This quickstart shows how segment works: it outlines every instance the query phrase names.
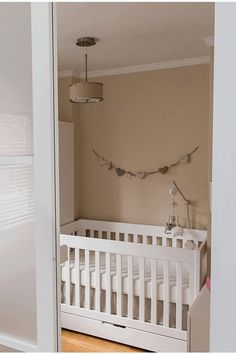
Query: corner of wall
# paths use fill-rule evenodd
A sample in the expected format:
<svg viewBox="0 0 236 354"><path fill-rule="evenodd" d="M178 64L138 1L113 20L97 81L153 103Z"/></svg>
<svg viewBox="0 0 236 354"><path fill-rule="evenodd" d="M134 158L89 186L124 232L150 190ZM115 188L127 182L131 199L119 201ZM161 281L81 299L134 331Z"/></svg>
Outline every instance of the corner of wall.
<svg viewBox="0 0 236 354"><path fill-rule="evenodd" d="M58 109L59 121L63 121L70 122L74 123L74 144L75 167L75 187L74 185L75 191L75 219L79 217L79 195L78 197L79 190L78 186L79 172L79 157L78 159L79 151L79 142L78 138L79 134L79 115L80 109L78 104L74 104L70 102L69 97L69 86L70 84L78 81L78 77L70 76L68 77L63 77L59 78L58 83Z"/></svg>

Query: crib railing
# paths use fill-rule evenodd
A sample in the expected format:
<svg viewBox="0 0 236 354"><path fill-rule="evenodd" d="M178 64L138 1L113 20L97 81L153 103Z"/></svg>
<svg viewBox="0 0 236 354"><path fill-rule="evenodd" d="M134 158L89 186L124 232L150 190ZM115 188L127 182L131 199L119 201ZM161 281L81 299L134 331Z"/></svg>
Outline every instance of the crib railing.
<svg viewBox="0 0 236 354"><path fill-rule="evenodd" d="M204 230L185 229L183 235L174 237L170 234L165 234L165 228L161 226L120 223L114 222L98 221L94 220L80 219L61 228L61 232L65 234L85 236L93 238L106 239L135 243L139 243L149 245L154 245L170 247L185 248L185 243L188 241L193 241L195 249L199 249L204 241L206 240L206 231Z"/></svg>
<svg viewBox="0 0 236 354"><path fill-rule="evenodd" d="M111 255L116 256L116 309L115 324L123 326L131 326L138 328L138 322L145 322L145 262L149 261L151 265L150 270L151 292L151 318L149 323L146 324L151 332L168 335L168 331L175 332L175 335L181 339L186 339L182 332L182 314L183 304L186 302L183 297L183 267L188 265L189 272L188 276L189 282L189 291L188 302L190 306L199 292L200 282L200 251L197 249L193 250L189 250L181 248L173 250L171 247L153 247L143 244L141 245L134 242L125 242L105 240L88 237L73 237L61 234L61 245L66 245L68 248L68 260L66 263L66 277L65 281L66 293L64 306L69 313L72 304L71 295L71 253L72 249L74 253L75 271L75 303L78 313L86 317L86 311L90 311L88 317L90 317L93 309L94 318L113 323L114 317L111 312L111 298L112 294L111 277ZM162 325L157 323L157 261L163 262L163 321ZM175 301L176 321L175 328L170 328L170 305L171 301L170 286L170 262L174 262L176 274L176 292ZM122 299L123 293L122 284L122 256L127 256L128 290L128 311L127 316L122 314ZM133 311L134 303L134 284L133 263L134 257L138 257L139 297L139 312L138 321L134 318ZM105 254L106 294L105 312L100 313L101 279L100 264L101 256ZM81 284L80 259L81 249L84 253L85 283L85 303L83 308L81 308ZM95 290L95 306L92 310L91 303L91 272L92 268L95 272L95 277L96 281ZM95 261L91 265L91 256L93 252L95 255Z"/></svg>

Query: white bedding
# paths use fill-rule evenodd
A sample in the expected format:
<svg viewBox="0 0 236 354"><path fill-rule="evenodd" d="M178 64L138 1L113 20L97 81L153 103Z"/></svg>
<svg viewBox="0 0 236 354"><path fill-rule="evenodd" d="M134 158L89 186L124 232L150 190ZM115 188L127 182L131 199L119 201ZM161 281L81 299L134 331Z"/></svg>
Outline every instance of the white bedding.
<svg viewBox="0 0 236 354"><path fill-rule="evenodd" d="M157 300L163 300L164 296L163 279L163 265L162 261L157 261ZM176 303L176 272L174 263L170 261L170 286L169 290L170 296L170 302ZM145 297L149 299L151 298L151 271L150 260L145 260ZM138 257L133 257L133 277L134 281L133 286L134 296L139 296L139 272ZM127 257L122 255L122 291L124 295L128 293L128 280ZM183 279L182 283L183 299L183 304L189 304L189 290L188 269L183 269ZM117 292L116 260L116 256L111 254L111 286L112 292ZM106 282L105 255L101 253L100 262L100 281L102 290L106 290ZM95 265L95 259L94 252L90 252L90 278L91 288L96 288ZM81 286L85 286L85 278L86 280L85 269L84 252L81 252L80 257L80 272ZM74 257L72 253L70 264L70 275L71 283L75 285L75 268ZM64 264L61 268L61 275L62 281L66 281L66 267Z"/></svg>
<svg viewBox="0 0 236 354"><path fill-rule="evenodd" d="M159 324L162 324L162 317L164 292L163 281L163 265L161 261L157 261L157 320ZM170 323L175 327L175 313L176 291L175 264L170 262L170 286L169 290L170 312ZM122 256L122 312L122 316L127 316L128 290L128 281L127 258L126 256ZM150 262L145 261L145 320L150 321L151 298L152 294L151 288L150 269ZM138 258L134 257L133 262L133 278L134 306L133 310L134 318L138 319L139 297L139 281ZM111 255L111 290L112 288L111 302L112 314L116 314L116 296L117 286L116 263L116 259L115 255ZM189 289L188 270L183 268L182 295L183 293L183 328L186 327L186 314L189 302ZM101 253L100 262L100 273L101 295L101 311L105 313L106 291L106 282L105 255ZM95 267L95 261L94 252L90 252L90 265L91 309L95 309L95 290L96 286ZM84 255L83 250L80 254L80 289L81 307L84 307L85 293L86 277ZM71 304L74 305L75 301L75 264L72 253L70 263L71 295ZM66 265L61 265L62 295L62 304L65 300L65 291L66 269Z"/></svg>

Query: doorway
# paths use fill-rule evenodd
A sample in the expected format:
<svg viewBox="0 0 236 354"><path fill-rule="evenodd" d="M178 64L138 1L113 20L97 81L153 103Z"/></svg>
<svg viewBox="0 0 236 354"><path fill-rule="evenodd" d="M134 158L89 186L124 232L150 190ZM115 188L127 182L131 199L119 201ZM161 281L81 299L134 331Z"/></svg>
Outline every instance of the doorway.
<svg viewBox="0 0 236 354"><path fill-rule="evenodd" d="M61 157L61 208L62 234L82 236L120 241L153 244L152 234L129 233L124 230L115 235L104 230L109 222L114 223L165 226L171 209L170 188L174 179L193 202L189 216L186 216L186 206L178 195L178 206L179 224L186 229L196 229L200 232L208 227L209 217L210 171L210 100L209 87L212 61L210 50L206 43L213 34L214 5L209 3L199 3L106 4L58 4L59 119L61 127ZM63 306L68 312L62 321L64 328L88 335L119 341L119 336L125 344L142 347L136 322L134 332L129 331L129 339L122 337L122 329L129 328L127 320L142 316L147 329L152 322L160 326L164 323L169 330L180 328L182 333L176 339L176 345L186 345L186 322L189 303L180 312L181 320L176 320L177 304L167 296L168 310L164 311L163 303L156 303L157 314L146 309L153 304L149 296L142 307L137 297L132 303L126 293L119 295L124 287L123 283L116 291L112 290L113 255L107 256L104 264L111 264L109 288L112 294L107 296L107 288L101 289L99 309L106 314L94 314L96 302L94 275L88 276L76 294L74 277L81 280L87 274L83 267L76 272L75 263L87 258L89 264L95 260L94 249L75 253L71 244L68 255L72 269L65 266L64 271L70 278L69 286L64 277ZM73 96L79 92L78 83L86 79L86 67L89 82L103 84L103 95L100 90L95 97ZM195 151L190 163L169 169L178 159ZM80 324L76 323L75 316L69 310L68 305L79 303ZM83 37L89 37L91 45L87 45L87 51L80 44ZM85 98L96 99L96 103L70 103ZM122 322L113 323L111 317L122 313ZM178 247L174 240L165 240L165 246ZM152 334L146 342L155 343ZM116 268L120 264L119 256L114 263ZM102 310L105 306L109 309L108 313ZM103 229L99 229L98 222L102 223ZM90 226L96 221L96 227ZM91 313L86 312L87 305ZM163 348L168 344L162 342Z"/></svg>

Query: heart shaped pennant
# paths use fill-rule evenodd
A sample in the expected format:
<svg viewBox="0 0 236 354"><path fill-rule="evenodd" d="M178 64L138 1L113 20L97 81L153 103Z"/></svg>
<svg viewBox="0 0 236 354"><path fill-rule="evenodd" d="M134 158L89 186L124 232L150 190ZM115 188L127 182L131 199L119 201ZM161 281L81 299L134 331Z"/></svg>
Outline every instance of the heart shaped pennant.
<svg viewBox="0 0 236 354"><path fill-rule="evenodd" d="M149 172L144 171L134 172L117 167L110 161L105 158L94 150L93 149L93 153L97 156L99 165L104 166L106 166L108 170L115 171L118 177L120 177L124 175L131 177L135 177L143 180L151 175L158 174L165 174L173 168L180 164L187 164L191 162L192 156L199 148L199 146L197 146L193 151L180 157L177 161L173 163L168 166L164 166Z"/></svg>
<svg viewBox="0 0 236 354"><path fill-rule="evenodd" d="M168 166L165 166L158 169L159 174L160 173L163 174L167 173L168 169L169 169Z"/></svg>
<svg viewBox="0 0 236 354"><path fill-rule="evenodd" d="M145 179L145 178L147 174L145 171L141 171L137 173L136 172L136 177L140 178L141 179Z"/></svg>
<svg viewBox="0 0 236 354"><path fill-rule="evenodd" d="M116 172L117 176L121 177L122 176L125 174L125 170L118 168L116 168Z"/></svg>

